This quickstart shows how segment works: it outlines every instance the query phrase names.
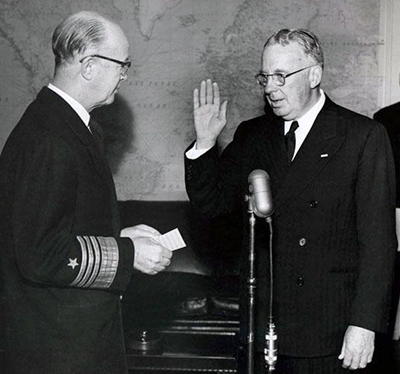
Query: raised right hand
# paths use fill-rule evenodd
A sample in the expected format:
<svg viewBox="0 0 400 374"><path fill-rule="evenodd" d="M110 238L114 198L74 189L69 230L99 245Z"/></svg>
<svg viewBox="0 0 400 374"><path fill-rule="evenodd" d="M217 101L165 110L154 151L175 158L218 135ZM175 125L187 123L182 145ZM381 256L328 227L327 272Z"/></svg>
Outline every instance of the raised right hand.
<svg viewBox="0 0 400 374"><path fill-rule="evenodd" d="M134 265L133 263L135 269L147 274L154 275L164 270L168 266L170 265L172 255L172 251L171 251L164 247L151 237L138 237L134 238L130 238L133 240L135 249L134 258Z"/></svg>
<svg viewBox="0 0 400 374"><path fill-rule="evenodd" d="M206 81L202 81L200 87L200 96L198 88L193 91L194 114L194 118L197 140L197 149L211 148L215 145L218 137L222 131L226 124L226 116L227 100L220 104L220 96L218 84L210 79Z"/></svg>

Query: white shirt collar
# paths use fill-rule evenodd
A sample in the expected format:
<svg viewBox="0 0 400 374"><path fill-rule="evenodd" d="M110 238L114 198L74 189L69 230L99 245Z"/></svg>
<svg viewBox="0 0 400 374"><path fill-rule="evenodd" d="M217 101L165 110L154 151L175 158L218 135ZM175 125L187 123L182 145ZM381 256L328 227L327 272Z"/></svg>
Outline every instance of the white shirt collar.
<svg viewBox="0 0 400 374"><path fill-rule="evenodd" d="M317 116L321 110L325 102L326 98L324 91L321 88L320 91L321 95L316 104L307 112L301 117L297 120L299 127L305 126L309 126L311 128ZM285 135L289 130L290 126L293 121L285 121ZM286 131L286 127L288 127L287 129Z"/></svg>
<svg viewBox="0 0 400 374"><path fill-rule="evenodd" d="M308 112L304 114L301 118L297 119L299 126L295 133L296 138L296 142L294 154L293 158L297 153L306 138L314 123L316 118L324 105L326 100L326 96L323 90L320 89L321 96L317 102ZM284 128L284 132L285 134L289 131L292 121L285 121Z"/></svg>
<svg viewBox="0 0 400 374"><path fill-rule="evenodd" d="M90 115L87 111L80 103L63 91L52 84L50 82L47 87L63 98L76 112L90 131L89 127Z"/></svg>

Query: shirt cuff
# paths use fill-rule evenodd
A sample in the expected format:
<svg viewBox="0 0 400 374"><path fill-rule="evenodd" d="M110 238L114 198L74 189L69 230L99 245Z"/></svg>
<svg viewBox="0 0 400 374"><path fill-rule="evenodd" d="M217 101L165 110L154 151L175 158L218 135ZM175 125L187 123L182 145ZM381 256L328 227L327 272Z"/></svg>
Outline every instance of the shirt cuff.
<svg viewBox="0 0 400 374"><path fill-rule="evenodd" d="M186 157L189 159L193 160L198 158L204 154L212 148L198 149L196 149L197 142L195 142L192 148L186 152Z"/></svg>

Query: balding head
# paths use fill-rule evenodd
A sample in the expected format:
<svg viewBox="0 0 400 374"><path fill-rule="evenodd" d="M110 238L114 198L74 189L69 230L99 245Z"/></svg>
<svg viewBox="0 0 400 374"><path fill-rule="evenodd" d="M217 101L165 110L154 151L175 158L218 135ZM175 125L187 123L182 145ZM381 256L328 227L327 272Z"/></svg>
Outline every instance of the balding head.
<svg viewBox="0 0 400 374"><path fill-rule="evenodd" d="M121 27L111 20L97 13L84 11L73 15L64 20L54 31L52 42L53 51L55 56L55 72L53 83L80 103L89 111L98 106L112 103L122 81L126 80L127 69L130 65L129 56L129 43Z"/></svg>
<svg viewBox="0 0 400 374"><path fill-rule="evenodd" d="M90 49L94 50L99 49L107 42L108 29L115 27L120 28L114 22L97 13L93 12L84 11L73 15L67 18L57 26L53 34L52 41L52 47L55 58L56 68L67 62L71 62L76 56L83 55L86 50Z"/></svg>

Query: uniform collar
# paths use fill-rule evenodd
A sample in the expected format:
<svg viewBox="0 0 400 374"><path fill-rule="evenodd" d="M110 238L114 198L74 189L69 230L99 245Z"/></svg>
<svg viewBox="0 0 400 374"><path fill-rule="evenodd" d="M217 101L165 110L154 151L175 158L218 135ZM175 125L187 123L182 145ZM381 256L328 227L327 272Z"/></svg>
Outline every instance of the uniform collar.
<svg viewBox="0 0 400 374"><path fill-rule="evenodd" d="M79 116L86 126L89 128L90 115L84 107L77 101L69 95L62 90L50 83L49 82L48 87L50 89L64 99L74 110Z"/></svg>

